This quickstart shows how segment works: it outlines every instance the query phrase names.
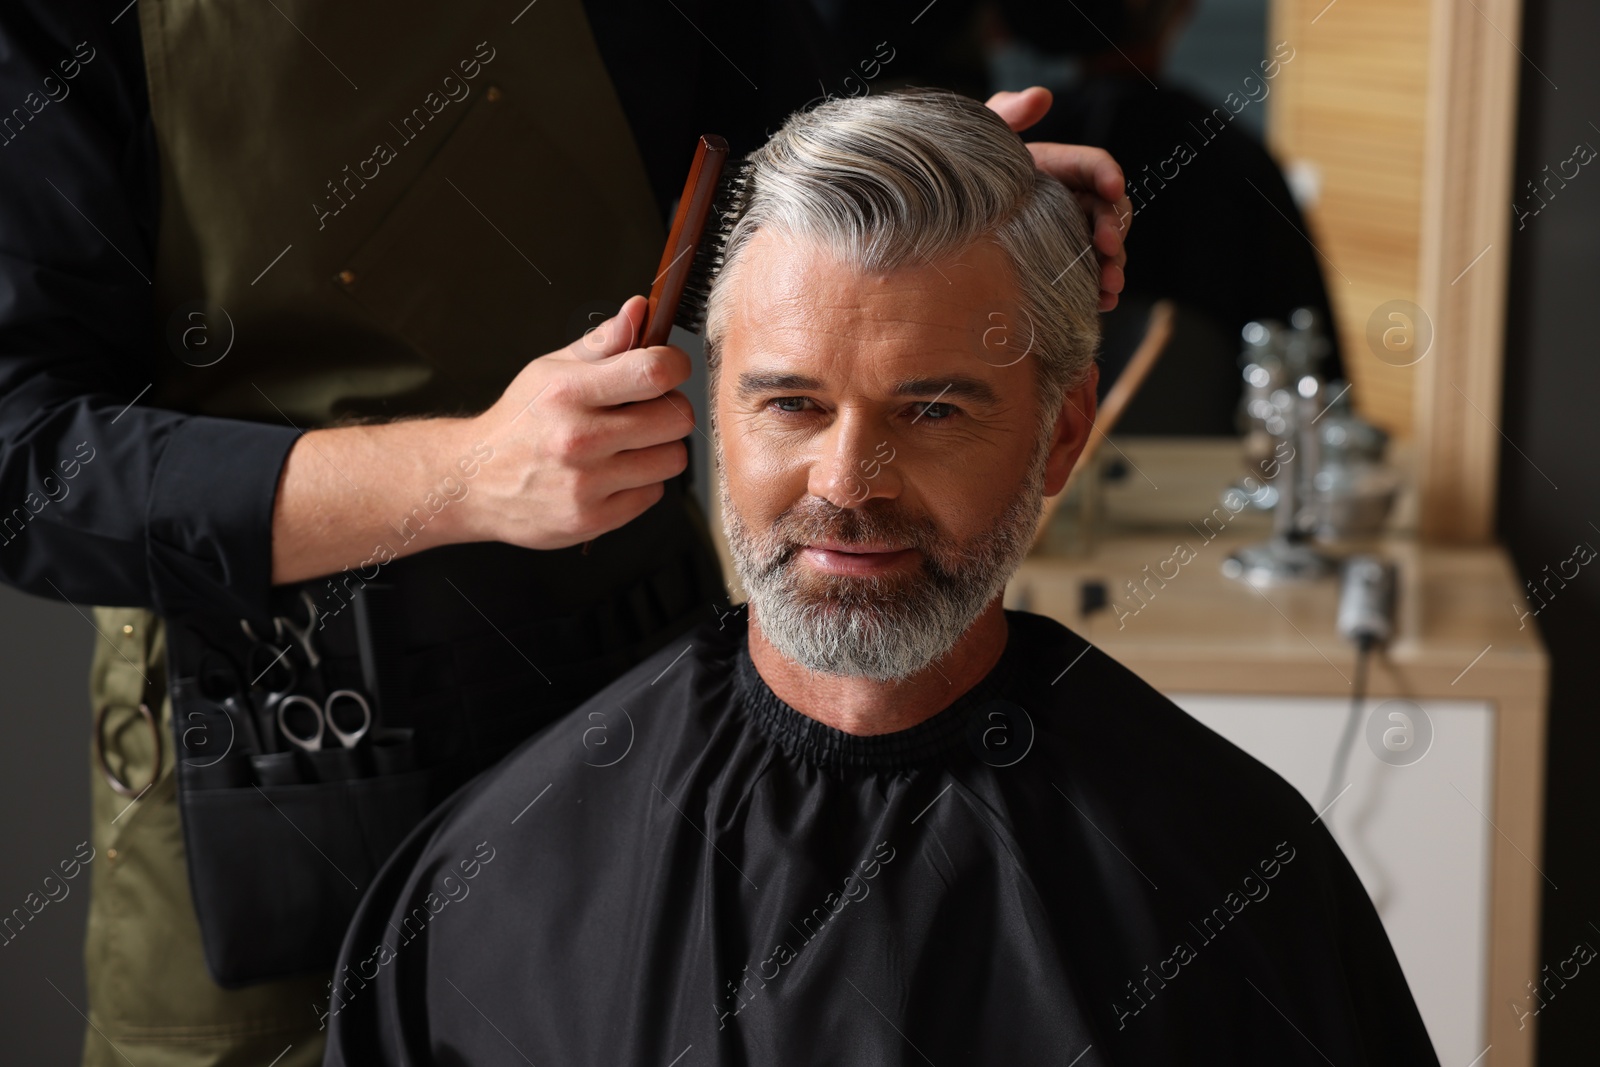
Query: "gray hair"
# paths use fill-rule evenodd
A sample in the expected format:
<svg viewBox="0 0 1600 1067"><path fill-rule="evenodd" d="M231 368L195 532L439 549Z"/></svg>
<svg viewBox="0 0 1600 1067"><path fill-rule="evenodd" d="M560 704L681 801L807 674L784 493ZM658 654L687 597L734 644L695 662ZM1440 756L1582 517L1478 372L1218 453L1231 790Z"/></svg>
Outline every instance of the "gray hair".
<svg viewBox="0 0 1600 1067"><path fill-rule="evenodd" d="M705 333L709 369L715 381L718 347L726 327L727 291L738 275L743 251L756 232L769 226L789 236L812 240L863 271L875 274L953 254L986 237L996 241L1012 266L1042 398L1041 427L1052 427L1064 393L1085 380L1099 340L1098 269L1082 207L1059 181L1038 169L1021 138L994 112L980 102L946 90L909 88L877 95L830 100L810 110L793 113L765 145L747 157L747 201L728 238L723 266L710 286ZM1004 352L1017 352L1023 327L1015 323Z"/></svg>

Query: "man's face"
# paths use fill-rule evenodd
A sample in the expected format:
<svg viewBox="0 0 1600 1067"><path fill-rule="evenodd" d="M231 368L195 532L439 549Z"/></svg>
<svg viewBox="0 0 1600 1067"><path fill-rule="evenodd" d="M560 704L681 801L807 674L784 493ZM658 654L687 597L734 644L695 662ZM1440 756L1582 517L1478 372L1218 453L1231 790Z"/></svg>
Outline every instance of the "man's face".
<svg viewBox="0 0 1600 1067"><path fill-rule="evenodd" d="M871 276L839 263L823 248L764 229L745 247L722 338L715 396L719 489L732 558L763 634L785 657L811 670L892 680L916 673L949 650L1003 587L1029 549L1044 494L1059 491L1085 441L1093 412L1094 378L1069 395L1053 433L1041 436L1037 354L1028 350L1031 330L1016 301L1013 272L1000 247L985 240L940 261Z"/></svg>

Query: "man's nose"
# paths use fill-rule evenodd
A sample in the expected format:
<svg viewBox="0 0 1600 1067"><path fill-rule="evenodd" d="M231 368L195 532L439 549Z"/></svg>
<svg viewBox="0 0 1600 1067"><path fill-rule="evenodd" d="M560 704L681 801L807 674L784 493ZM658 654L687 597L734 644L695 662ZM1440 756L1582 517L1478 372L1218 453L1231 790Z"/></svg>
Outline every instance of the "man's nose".
<svg viewBox="0 0 1600 1067"><path fill-rule="evenodd" d="M819 440L819 453L811 469L808 490L812 495L822 497L841 508L859 507L872 498L897 498L901 489L901 471L896 467L897 453L889 435L880 423L852 413L842 414Z"/></svg>

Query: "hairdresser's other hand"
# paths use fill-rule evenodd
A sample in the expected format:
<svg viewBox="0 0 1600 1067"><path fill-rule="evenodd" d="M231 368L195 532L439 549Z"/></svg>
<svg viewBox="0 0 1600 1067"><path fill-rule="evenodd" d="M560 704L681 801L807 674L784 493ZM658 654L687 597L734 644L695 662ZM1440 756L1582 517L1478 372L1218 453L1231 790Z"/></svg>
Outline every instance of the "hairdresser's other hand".
<svg viewBox="0 0 1600 1067"><path fill-rule="evenodd" d="M494 461L484 464L471 496L472 540L496 540L533 549L556 549L584 542L628 523L662 498L665 481L686 469L689 452L683 438L695 429L691 401L675 387L691 377L691 358L674 346L634 347L643 325L648 300L634 295L623 304L618 314L566 347L529 362L490 409L464 422L463 441L485 440L496 449Z"/></svg>
<svg viewBox="0 0 1600 1067"><path fill-rule="evenodd" d="M1124 287L1125 241L1133 216L1122 170L1110 154L1100 148L1044 142L1027 143L1038 167L1064 183L1076 195L1088 215L1100 269L1100 311L1113 310ZM1038 123L1049 110L1054 99L1049 90L1037 85L1021 92L996 92L986 104L1004 118L1011 129L1019 133Z"/></svg>

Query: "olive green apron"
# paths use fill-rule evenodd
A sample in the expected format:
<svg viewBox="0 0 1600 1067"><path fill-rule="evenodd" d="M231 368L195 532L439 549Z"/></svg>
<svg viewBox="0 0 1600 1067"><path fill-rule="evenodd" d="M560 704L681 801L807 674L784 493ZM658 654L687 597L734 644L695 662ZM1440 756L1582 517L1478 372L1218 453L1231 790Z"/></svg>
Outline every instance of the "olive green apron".
<svg viewBox="0 0 1600 1067"><path fill-rule="evenodd" d="M578 0L419 2L144 0L138 7L161 170L161 218L155 284L158 378L145 403L184 411L310 427L364 418L475 412L489 405L525 362L574 338L589 323L650 283L664 235L642 164ZM105 712L105 761L142 795L134 802L92 774L95 862L86 952L90 1008L84 1064L300 1066L321 1061L318 1005L326 1000L326 975L226 991L212 983L203 964L176 801L162 620L143 609L96 608L98 638L90 685L93 710ZM201 321L208 334L206 347L190 346L185 329ZM158 734L136 710L143 701L157 720ZM682 509L655 521L684 522Z"/></svg>

